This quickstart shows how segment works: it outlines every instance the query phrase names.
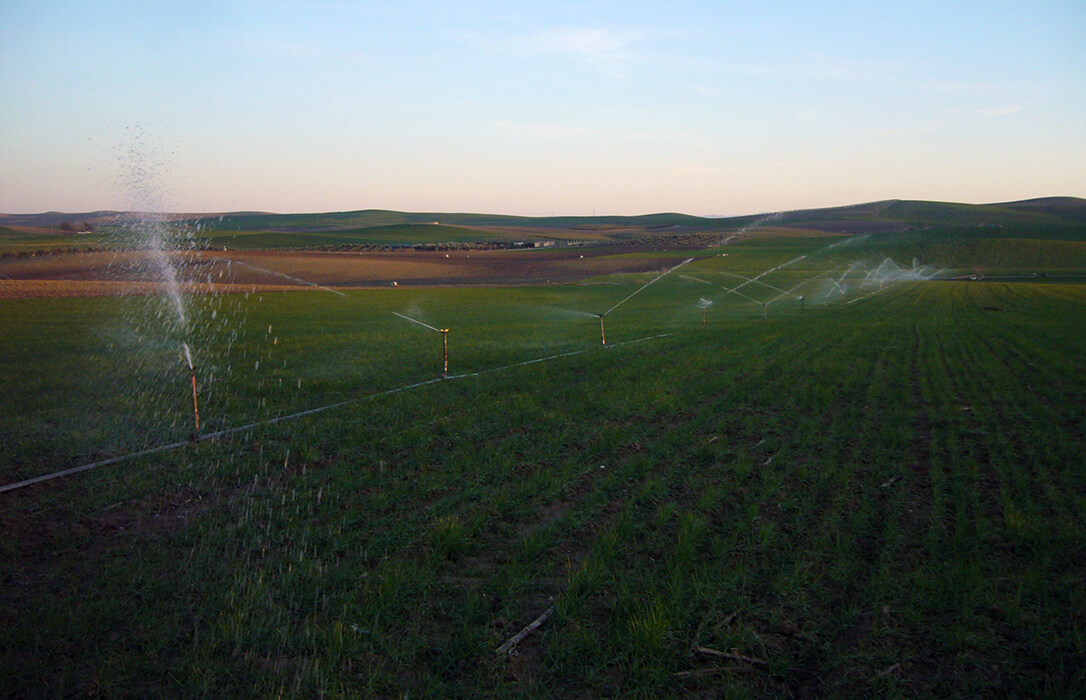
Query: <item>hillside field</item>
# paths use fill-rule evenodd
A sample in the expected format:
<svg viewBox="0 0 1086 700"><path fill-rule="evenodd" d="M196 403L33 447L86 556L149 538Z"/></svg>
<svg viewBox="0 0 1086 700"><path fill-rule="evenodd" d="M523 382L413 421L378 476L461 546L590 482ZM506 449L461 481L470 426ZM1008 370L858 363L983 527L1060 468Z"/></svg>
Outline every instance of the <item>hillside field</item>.
<svg viewBox="0 0 1086 700"><path fill-rule="evenodd" d="M703 250L625 252L644 267L584 270L561 284L468 287L328 288L184 296L188 325L170 324L170 302L160 295L0 300L0 388L6 399L0 434L0 486L114 458L122 460L0 494L0 694L7 696L665 696L1072 696L1085 685L1086 498L1082 456L1086 451L1086 269L1077 240L1003 238L951 248L914 234L893 237L770 237ZM201 438L195 443L191 377L198 386ZM442 374L441 328L449 328L448 378ZM192 347L194 374L185 364L182 343ZM608 311L604 346L598 314Z"/></svg>

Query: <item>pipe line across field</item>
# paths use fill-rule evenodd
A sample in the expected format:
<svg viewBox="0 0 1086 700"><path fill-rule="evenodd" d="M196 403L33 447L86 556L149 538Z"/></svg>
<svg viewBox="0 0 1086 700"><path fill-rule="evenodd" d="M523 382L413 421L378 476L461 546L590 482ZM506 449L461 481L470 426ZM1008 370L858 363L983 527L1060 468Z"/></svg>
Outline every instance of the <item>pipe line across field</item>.
<svg viewBox="0 0 1086 700"><path fill-rule="evenodd" d="M198 442L203 442L249 430L319 413L347 405L407 391L441 382L483 375L567 357L588 353L598 348L592 347L523 361L489 369L427 380L331 404L202 435L193 440L180 441L153 447L139 451L0 486L0 494L34 484L148 455L174 450ZM615 344L610 347L638 344L669 336L670 332Z"/></svg>

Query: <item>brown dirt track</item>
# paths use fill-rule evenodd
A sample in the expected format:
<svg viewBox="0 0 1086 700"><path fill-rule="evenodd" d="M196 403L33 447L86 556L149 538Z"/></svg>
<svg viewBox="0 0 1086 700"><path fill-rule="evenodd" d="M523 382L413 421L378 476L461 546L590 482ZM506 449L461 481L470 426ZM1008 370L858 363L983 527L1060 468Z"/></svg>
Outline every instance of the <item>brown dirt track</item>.
<svg viewBox="0 0 1086 700"><path fill-rule="evenodd" d="M568 282L603 274L662 270L676 262L675 257L649 254L655 249L631 246L610 247L579 247L541 250L349 252L233 251L198 251L175 253L171 256L184 290L191 293L229 293L302 290L318 285L342 288L400 285L411 286L508 284ZM30 256L0 260L0 298L150 294L161 291L151 254L143 251L91 252Z"/></svg>

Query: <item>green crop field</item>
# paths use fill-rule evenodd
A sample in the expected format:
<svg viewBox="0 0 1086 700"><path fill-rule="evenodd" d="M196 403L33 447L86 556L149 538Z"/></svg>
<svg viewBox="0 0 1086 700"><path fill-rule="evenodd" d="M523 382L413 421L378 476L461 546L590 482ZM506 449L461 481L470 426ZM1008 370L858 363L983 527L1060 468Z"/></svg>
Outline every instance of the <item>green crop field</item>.
<svg viewBox="0 0 1086 700"><path fill-rule="evenodd" d="M705 251L670 275L609 275L570 285L292 292L185 298L189 327L170 325L167 301L158 297L0 300L0 388L5 398L0 437L0 485L163 446L161 450L0 494L0 694L7 696L681 696L1068 697L1086 687L1086 490L1086 285L1079 241L997 237L952 248L917 236L752 240ZM200 407L202 441L193 442L192 386L180 343L192 346ZM986 281L924 279L924 269L969 275L982 265ZM449 332L448 378L442 380L442 335L394 313ZM597 313L608 311L604 347Z"/></svg>
<svg viewBox="0 0 1086 700"><path fill-rule="evenodd" d="M506 240L508 236L497 235L484 230L434 224L390 224L361 228L348 228L317 232L273 231L254 230L248 231L235 231L227 229L215 229L201 232L200 241L212 247L227 246L232 249L291 248L356 245L379 246L409 246L434 242L453 242L462 243L489 240Z"/></svg>

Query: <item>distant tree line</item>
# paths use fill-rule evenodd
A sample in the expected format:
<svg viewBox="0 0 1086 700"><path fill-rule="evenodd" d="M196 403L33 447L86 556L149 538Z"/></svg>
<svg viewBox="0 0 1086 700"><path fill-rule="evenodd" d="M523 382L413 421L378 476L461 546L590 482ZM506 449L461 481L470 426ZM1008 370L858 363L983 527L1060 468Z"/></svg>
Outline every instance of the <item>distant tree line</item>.
<svg viewBox="0 0 1086 700"><path fill-rule="evenodd" d="M30 250L0 251L0 259L21 258L43 256L52 256L69 254L99 252L112 252L119 249L110 249L93 246L59 246L45 249Z"/></svg>

